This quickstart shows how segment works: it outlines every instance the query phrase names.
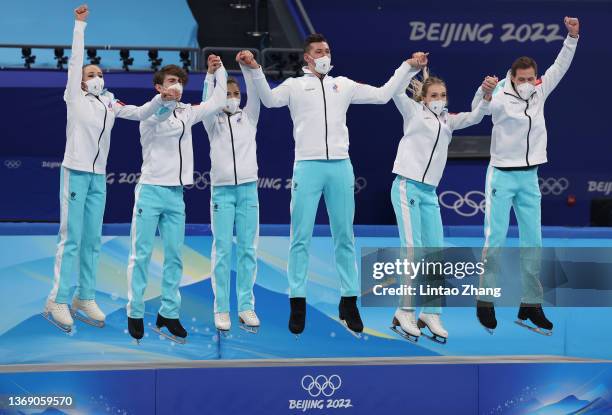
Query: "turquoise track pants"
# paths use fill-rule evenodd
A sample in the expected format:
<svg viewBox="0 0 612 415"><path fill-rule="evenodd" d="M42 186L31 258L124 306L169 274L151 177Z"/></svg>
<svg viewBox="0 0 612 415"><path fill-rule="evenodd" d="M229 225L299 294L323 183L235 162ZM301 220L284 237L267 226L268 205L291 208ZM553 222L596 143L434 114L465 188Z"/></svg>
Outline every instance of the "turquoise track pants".
<svg viewBox="0 0 612 415"><path fill-rule="evenodd" d="M79 274L77 295L79 299L88 300L95 298L97 268L101 244L101 236L106 197L106 175L73 170L62 167L60 175L60 226L55 261L53 286L48 298L58 303L66 304L70 302L71 274L78 255L79 265Z"/></svg>
<svg viewBox="0 0 612 415"><path fill-rule="evenodd" d="M481 287L495 287L500 266L499 261L500 250L505 244L510 218L510 209L514 209L519 228L520 260L522 291L522 302L532 304L541 304L543 299L542 289L539 279L542 241L541 230L541 198L536 167L526 170L518 170L508 171L489 166L487 172L485 194L486 203L485 214L485 243L483 251L483 257L487 258L487 266L481 281ZM493 302L493 297L483 295L480 300Z"/></svg>
<svg viewBox="0 0 612 415"><path fill-rule="evenodd" d="M444 246L443 231L440 209L436 192L436 187L399 176L396 176L392 186L391 197L399 232L401 246L409 248L435 248ZM441 314L442 309L439 305L439 299L425 299L428 305L423 307L423 312ZM401 307L408 310L415 310L411 305L411 297L406 296L402 298ZM419 261L416 257L411 259L415 261Z"/></svg>
<svg viewBox="0 0 612 415"><path fill-rule="evenodd" d="M211 254L211 266L212 270L211 283L215 299L214 304L214 312L226 313L230 311L230 284L231 266L234 226L236 231L237 253L236 289L238 301L238 311L254 310L255 302L253 291L257 270L257 258L256 254L259 234L259 208L257 188L257 181L238 185L213 186L211 190L211 226L213 234L213 240Z"/></svg>
<svg viewBox="0 0 612 415"><path fill-rule="evenodd" d="M183 186L165 186L138 184L135 189L135 202L133 212L130 235L131 241L127 273L128 293L127 316L134 318L143 318L145 309L144 295L147 284L147 275L156 234L158 228L163 244L164 257L162 285L161 290L161 306L159 312L163 317L173 319L179 318L179 314L181 299L179 289L183 268L182 256L181 252L184 240L185 228L185 205L183 199Z"/></svg>
<svg viewBox="0 0 612 415"><path fill-rule="evenodd" d="M322 194L323 194L329 218L334 246L336 268L340 278L341 296L358 296L360 292L359 281L355 252L355 244L353 230L353 223L355 207L354 196L354 172L349 158L340 160L304 160L295 162L292 181L290 245L288 265L289 297L306 297L306 286L309 261L309 249L318 206Z"/></svg>

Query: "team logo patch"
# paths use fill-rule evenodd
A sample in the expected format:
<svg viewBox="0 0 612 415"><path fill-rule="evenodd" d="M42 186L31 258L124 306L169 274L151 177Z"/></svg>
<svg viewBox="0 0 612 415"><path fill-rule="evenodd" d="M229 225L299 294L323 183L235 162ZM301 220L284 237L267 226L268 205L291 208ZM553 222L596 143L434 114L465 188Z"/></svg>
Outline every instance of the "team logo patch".
<svg viewBox="0 0 612 415"><path fill-rule="evenodd" d="M339 92L339 88L338 84L335 83L333 86L333 91L335 92Z"/></svg>
<svg viewBox="0 0 612 415"><path fill-rule="evenodd" d="M76 192L71 192L70 196L71 200L76 200Z"/></svg>

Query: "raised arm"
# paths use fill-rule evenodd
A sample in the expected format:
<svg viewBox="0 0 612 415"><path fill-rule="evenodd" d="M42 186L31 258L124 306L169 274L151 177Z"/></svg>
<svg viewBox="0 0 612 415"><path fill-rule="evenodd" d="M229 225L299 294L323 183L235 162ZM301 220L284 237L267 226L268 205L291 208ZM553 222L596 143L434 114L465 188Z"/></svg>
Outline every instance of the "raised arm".
<svg viewBox="0 0 612 415"><path fill-rule="evenodd" d="M291 78L286 79L282 84L273 89L271 89L265 77L263 70L254 58L247 59L248 63L245 62L244 69L241 65L241 68L245 74L245 82L247 77L251 79L256 92L264 106L268 108L276 108L289 105L290 91L290 86Z"/></svg>
<svg viewBox="0 0 612 415"><path fill-rule="evenodd" d="M67 102L79 97L82 93L81 87L84 57L84 37L85 29L87 25L86 20L89 13L87 5L83 5L74 10L75 18L75 23L73 33L72 47L68 67L68 79L66 88L63 99Z"/></svg>
<svg viewBox="0 0 612 415"><path fill-rule="evenodd" d="M542 78L541 88L546 98L554 90L571 65L576 49L578 43L579 31L579 22L577 18L565 17L564 20L565 25L568 31L568 35L564 41L562 48L553 65L548 68Z"/></svg>
<svg viewBox="0 0 612 415"><path fill-rule="evenodd" d="M485 96L491 96L495 93L498 86L499 81L496 76L486 76L483 81L482 85L478 87L472 101L471 106L472 111L476 110L481 102ZM486 115L490 115L490 110L488 109Z"/></svg>
<svg viewBox="0 0 612 415"><path fill-rule="evenodd" d="M193 105L191 108L192 111L191 116L191 124L204 121L204 119L221 111L226 104L227 96L227 73L224 67L221 65L214 71L215 81L215 87L210 99L198 105Z"/></svg>
<svg viewBox="0 0 612 415"><path fill-rule="evenodd" d="M375 87L368 85L358 83L354 83L353 94L351 98L351 103L356 104L385 104L393 97L398 94L403 93L409 85L413 77L423 68L428 64L428 54L421 52L416 52L397 69L392 77L381 87Z"/></svg>
<svg viewBox="0 0 612 415"><path fill-rule="evenodd" d="M474 110L470 112L463 112L456 114L448 114L448 126L452 131L465 128L477 124L481 122L484 116L490 113L489 108L491 97L490 95L486 95L480 102Z"/></svg>
<svg viewBox="0 0 612 415"><path fill-rule="evenodd" d="M353 93L351 100L351 104L385 104L398 93L403 91L410 81L421 69L420 67L412 67L408 60L404 62L395 72L393 76L381 87L375 87L365 84L355 83Z"/></svg>
<svg viewBox="0 0 612 415"><path fill-rule="evenodd" d="M248 65L251 64L254 59L252 52L248 50L245 50L238 53L235 60L240 64L241 71L242 71L246 86L247 101L243 111L248 115L246 116L256 124L258 120L260 111L260 99L253 81L251 77L251 73L248 68Z"/></svg>
<svg viewBox="0 0 612 415"><path fill-rule="evenodd" d="M413 116L418 108L419 104L413 99L409 97L405 91L401 91L403 92L397 94L393 96L394 103L399 111L402 115L405 120Z"/></svg>
<svg viewBox="0 0 612 415"><path fill-rule="evenodd" d="M215 77L214 73L221 65L221 61L219 57L211 54L208 58L208 68L204 82L203 86L202 97L202 102L205 102L211 99L213 95L215 86ZM204 117L203 121L202 121L209 138L210 139L212 138L211 133L214 126L215 120L215 113Z"/></svg>

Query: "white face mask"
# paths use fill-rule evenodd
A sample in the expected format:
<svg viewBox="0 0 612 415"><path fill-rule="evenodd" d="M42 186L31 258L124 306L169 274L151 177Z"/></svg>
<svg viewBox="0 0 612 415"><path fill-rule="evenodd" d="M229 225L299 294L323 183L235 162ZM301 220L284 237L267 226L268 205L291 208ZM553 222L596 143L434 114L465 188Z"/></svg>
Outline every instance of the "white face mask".
<svg viewBox="0 0 612 415"><path fill-rule="evenodd" d="M448 103L444 100L434 100L436 101L431 101L427 104L428 108L432 111L437 115L440 115L444 110L447 104Z"/></svg>
<svg viewBox="0 0 612 415"><path fill-rule="evenodd" d="M517 85L516 84L516 89L519 95L522 99L527 100L533 93L535 89L534 85L528 82L524 82L524 83Z"/></svg>
<svg viewBox="0 0 612 415"><path fill-rule="evenodd" d="M174 89L178 91L179 93L179 99L181 95L182 96L183 91L183 87L181 83L179 82L177 82L166 89Z"/></svg>
<svg viewBox="0 0 612 415"><path fill-rule="evenodd" d="M324 75L328 73L330 71L331 67L331 59L329 56L325 55L325 56L314 59L315 69L317 73Z"/></svg>
<svg viewBox="0 0 612 415"><path fill-rule="evenodd" d="M240 99L236 98L228 98L226 102L226 106L225 106L224 110L229 113L232 114L236 113L239 108L240 103Z"/></svg>
<svg viewBox="0 0 612 415"><path fill-rule="evenodd" d="M97 76L93 78L86 81L85 82L87 90L87 92L93 95L98 96L101 94L104 89L104 82L103 78L97 77Z"/></svg>

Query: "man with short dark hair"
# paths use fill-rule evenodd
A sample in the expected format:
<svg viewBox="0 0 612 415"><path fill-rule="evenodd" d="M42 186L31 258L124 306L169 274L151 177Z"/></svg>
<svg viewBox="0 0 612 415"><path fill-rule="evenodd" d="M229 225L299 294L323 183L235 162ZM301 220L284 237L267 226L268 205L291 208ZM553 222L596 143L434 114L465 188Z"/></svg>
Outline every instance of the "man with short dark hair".
<svg viewBox="0 0 612 415"><path fill-rule="evenodd" d="M486 93L493 93L490 109L493 123L491 142L491 158L486 177L485 243L482 257L489 261L481 285L485 288L494 287L498 265L499 248L504 245L509 224L510 210L514 209L519 228L520 248L529 248L521 251L521 269L523 293L517 323L543 334L551 334L553 325L545 316L541 306L543 301L542 287L539 280L540 264L539 250L542 246L541 223L541 197L537 172L539 166L547 162L547 134L544 116L544 104L569 68L577 46L579 34L579 22L577 18L565 17L564 22L568 32L561 51L554 63L538 81L537 76L537 64L532 58L524 56L515 60L506 78L497 85L497 78L487 77L472 103L474 109ZM490 332L497 327L492 296L481 296L477 304L477 316L481 324ZM527 325L526 320L530 320L533 326Z"/></svg>
<svg viewBox="0 0 612 415"><path fill-rule="evenodd" d="M179 287L182 275L182 260L181 253L185 229L185 207L183 199L183 186L193 184L193 156L191 127L209 115L217 113L226 104L227 75L217 56L211 54L209 65L213 62L216 66L215 76L217 84L210 100L199 105L184 104L179 101L188 76L183 69L175 65L167 65L154 75L155 90L178 90L178 99L163 107L152 117L140 123L140 129L143 161L140 178L135 190L135 200L130 234L131 238L130 253L127 272L128 294L127 314L129 334L138 341L144 336L144 294L147 283L147 272L158 227L164 248L164 260L161 293L161 304L156 323L158 332L176 342L184 343L187 333L179 321L180 298ZM161 331L165 326L170 334Z"/></svg>
<svg viewBox="0 0 612 415"><path fill-rule="evenodd" d="M269 108L288 106L294 123L295 159L292 184L290 248L288 266L289 291L291 311L288 328L294 335L304 331L306 308L306 284L309 256L308 252L319 201L323 193L328 212L334 243L336 266L341 282L341 298L339 306L339 318L352 332L362 333L363 326L357 306L357 298L360 292L353 231L354 205L354 175L348 152L349 138L346 122L346 113L350 104L385 104L407 84L409 78L421 69L418 65L413 67L409 61L404 62L385 85L378 88L355 82L345 77L329 77L331 57L330 49L324 35L314 34L306 38L303 57L307 65L304 69L304 77L286 79L280 86L271 90L260 67L253 58L244 63L250 68L244 68L245 77L251 77L263 104ZM416 64L417 60L412 58L412 63Z"/></svg>

